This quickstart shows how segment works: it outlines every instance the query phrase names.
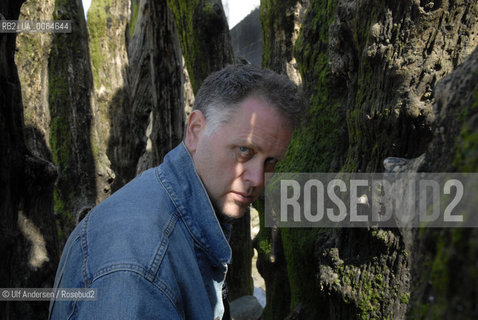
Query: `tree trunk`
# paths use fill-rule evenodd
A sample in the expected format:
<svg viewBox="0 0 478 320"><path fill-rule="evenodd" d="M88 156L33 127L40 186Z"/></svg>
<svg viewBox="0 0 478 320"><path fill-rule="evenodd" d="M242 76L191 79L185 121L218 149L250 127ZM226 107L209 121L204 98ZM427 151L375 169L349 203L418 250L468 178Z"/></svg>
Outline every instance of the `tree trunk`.
<svg viewBox="0 0 478 320"><path fill-rule="evenodd" d="M0 201L1 205L0 240L0 252L2 256L0 286L4 288L43 287L51 287L53 277L58 259L57 234L52 212L52 191L54 181L57 175L55 166L42 158L32 144L27 148L24 132L31 143L32 137L27 134L35 132L34 128L24 128L24 123L21 87L14 59L16 37L16 33L1 33L0 38L0 149L2 153L0 160ZM0 305L1 319L47 317L47 302L7 302L1 301ZM22 1L7 0L0 3L0 11L6 20L18 20ZM45 145L43 135L38 133L37 145Z"/></svg>
<svg viewBox="0 0 478 320"><path fill-rule="evenodd" d="M221 1L217 0L168 0L168 4L172 11L179 34L181 45L194 93L196 93L202 82L210 73L221 69L228 64L233 63L234 59L233 52L230 40L229 30Z"/></svg>
<svg viewBox="0 0 478 320"><path fill-rule="evenodd" d="M478 294L478 279L476 262L478 237L477 228L445 228L441 229L429 228L419 231L415 229L411 261L410 302L408 314L410 318L471 319L478 318L478 311L476 307L476 298ZM452 73L438 82L434 90L434 111L437 116L434 127L436 131L432 141L425 154L422 166L417 170L427 172L478 172L478 166L478 97L478 48ZM476 208L477 204L476 196L474 202L466 205Z"/></svg>
<svg viewBox="0 0 478 320"><path fill-rule="evenodd" d="M279 169L283 171L314 172L382 172L382 161L389 156L413 158L429 150L434 133L432 128L436 120L432 110L435 100L437 81L453 71L476 47L478 30L477 17L478 5L472 1L344 1L310 1L301 33L294 50L302 76L305 92L309 99L311 110L303 127L295 134L286 160ZM412 243L402 229L368 231L364 229L322 230L285 229L281 232L291 290L292 309L300 305L295 314L303 318L346 319L362 317L380 319L385 317L402 318L406 316L411 289L410 277L412 268L426 273L421 265L414 265L418 260L411 257ZM453 291L441 290L443 310L425 303L426 297L423 284L419 303L413 310L425 310L426 314L449 315L454 303L444 301ZM448 254L452 248L438 244L438 248L422 247L422 252L433 251L438 257ZM463 251L467 241L473 238L473 233L466 233L456 247ZM465 296L464 309L472 304ZM463 270L469 274L471 267L464 266ZM422 279L414 270L415 279Z"/></svg>
<svg viewBox="0 0 478 320"><path fill-rule="evenodd" d="M53 16L53 20L72 20L72 33L54 33L52 37L52 45L48 63L48 100L51 118L49 139L54 162L58 166L60 175L54 192L55 204L55 212L59 216L63 242L76 224L97 202L108 196L111 179L107 170L102 163L104 153L101 140L95 124L96 113L88 46L88 35L81 0L75 0L70 2L56 1Z"/></svg>
<svg viewBox="0 0 478 320"><path fill-rule="evenodd" d="M6 288L15 286L16 274L20 271L18 267L24 257L26 248L21 236L18 225L18 213L21 208L21 200L24 195L23 188L26 149L24 141L23 128L23 117L20 84L14 58L16 33L1 33L0 38L0 148L2 154L0 161L0 199L2 216L0 220L0 251L3 257L0 263L1 269L0 282L1 286ZM18 18L22 1L7 0L0 3L0 10L5 18L14 20ZM15 314L13 303L1 301L0 305L2 319L7 319L10 314Z"/></svg>
<svg viewBox="0 0 478 320"><path fill-rule="evenodd" d="M293 47L297 40L307 5L307 1L297 0L276 1L268 0L261 1L260 14L262 26L263 52L262 64L264 68L271 69L278 73L286 75L299 86L302 81L293 52ZM314 282L309 280L299 284L289 280L288 268L292 269L295 265L294 261L287 262L285 258L285 251L283 236L280 229L265 228L263 210L259 210L261 221L261 227L254 246L258 252L257 267L265 281L267 303L264 312L264 319L275 319L284 318L291 312L291 291L297 295L306 288L311 286L315 289ZM298 260L297 270L293 269L298 275L304 268ZM290 250L303 250L306 248L298 248L294 247ZM263 206L257 203L258 209Z"/></svg>

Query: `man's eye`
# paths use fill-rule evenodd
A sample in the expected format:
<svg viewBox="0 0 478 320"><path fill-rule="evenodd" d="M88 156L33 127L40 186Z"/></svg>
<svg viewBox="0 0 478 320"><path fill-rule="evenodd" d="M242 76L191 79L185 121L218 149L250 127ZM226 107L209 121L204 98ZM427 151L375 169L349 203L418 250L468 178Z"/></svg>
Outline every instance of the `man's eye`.
<svg viewBox="0 0 478 320"><path fill-rule="evenodd" d="M246 147L241 147L243 146L239 147L240 152L244 154L246 154L250 152L250 149Z"/></svg>
<svg viewBox="0 0 478 320"><path fill-rule="evenodd" d="M279 161L276 159L272 158L265 160L265 171L268 172L272 172Z"/></svg>
<svg viewBox="0 0 478 320"><path fill-rule="evenodd" d="M249 158L253 156L253 151L252 149L247 147L242 146L238 148L239 152L239 154L240 158L244 159L245 158Z"/></svg>

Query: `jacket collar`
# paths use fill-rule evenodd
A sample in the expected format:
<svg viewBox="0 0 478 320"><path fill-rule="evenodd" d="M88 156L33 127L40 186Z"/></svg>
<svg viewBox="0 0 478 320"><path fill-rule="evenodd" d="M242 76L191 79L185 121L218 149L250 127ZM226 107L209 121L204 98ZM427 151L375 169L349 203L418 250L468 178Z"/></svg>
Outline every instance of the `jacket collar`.
<svg viewBox="0 0 478 320"><path fill-rule="evenodd" d="M194 239L208 254L214 264L219 264L230 263L232 254L228 239L230 235L231 225L227 223L220 223L204 186L197 173L194 166L193 160L184 143L184 141L165 156L163 163L156 171L162 184L166 189Z"/></svg>

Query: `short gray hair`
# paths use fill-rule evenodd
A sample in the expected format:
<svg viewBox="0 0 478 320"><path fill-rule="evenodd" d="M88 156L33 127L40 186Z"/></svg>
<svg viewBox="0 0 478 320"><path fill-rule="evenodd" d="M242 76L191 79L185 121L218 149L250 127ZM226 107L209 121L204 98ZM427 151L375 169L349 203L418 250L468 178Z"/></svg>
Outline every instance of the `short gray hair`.
<svg viewBox="0 0 478 320"><path fill-rule="evenodd" d="M200 110L204 115L208 124L206 129L209 133L220 125L228 122L236 110L237 105L247 98L253 96L264 99L270 105L278 111L283 117L287 119L292 129L298 126L306 111L306 105L299 89L288 77L281 75L269 70L259 68L252 65L229 65L223 69L212 74L205 79L196 95L193 110Z"/></svg>

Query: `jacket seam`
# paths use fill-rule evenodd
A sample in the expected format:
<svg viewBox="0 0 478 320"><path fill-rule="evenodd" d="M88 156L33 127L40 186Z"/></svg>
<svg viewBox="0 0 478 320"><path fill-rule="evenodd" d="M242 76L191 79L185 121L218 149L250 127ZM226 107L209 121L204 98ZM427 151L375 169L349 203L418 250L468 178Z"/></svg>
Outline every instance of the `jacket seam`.
<svg viewBox="0 0 478 320"><path fill-rule="evenodd" d="M132 264L115 264L117 265L112 265L104 268L98 272L96 274L95 278L91 281L91 285L96 281L101 278L114 273L119 272L131 272L140 275L143 279L147 281L162 292L168 299L177 311L177 299L172 290L168 287L166 283L165 283L159 279L155 279L155 281L151 281L145 276L146 270L142 267L138 265Z"/></svg>
<svg viewBox="0 0 478 320"><path fill-rule="evenodd" d="M88 222L91 214L87 214L83 221L83 224L81 228L81 246L83 254L83 258L82 275L85 286L88 287L90 283L90 280L88 276L87 266L88 260L88 249L87 230Z"/></svg>
<svg viewBox="0 0 478 320"><path fill-rule="evenodd" d="M158 247L154 255L154 259L150 265L149 270L146 277L153 282L157 274L159 268L166 252L169 244L169 238L176 224L178 218L174 210L171 215L167 225L162 234L162 238Z"/></svg>
<svg viewBox="0 0 478 320"><path fill-rule="evenodd" d="M67 320L71 320L76 315L77 311L77 301L75 301L77 300L73 301L72 307L72 311L71 312L68 316Z"/></svg>
<svg viewBox="0 0 478 320"><path fill-rule="evenodd" d="M93 276L92 282L96 281L99 278L106 274L120 270L126 270L135 271L142 275L143 276L145 276L146 272L145 268L142 266L137 264L129 263L119 263L115 264L112 264L102 268L97 271Z"/></svg>

